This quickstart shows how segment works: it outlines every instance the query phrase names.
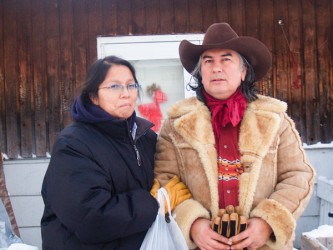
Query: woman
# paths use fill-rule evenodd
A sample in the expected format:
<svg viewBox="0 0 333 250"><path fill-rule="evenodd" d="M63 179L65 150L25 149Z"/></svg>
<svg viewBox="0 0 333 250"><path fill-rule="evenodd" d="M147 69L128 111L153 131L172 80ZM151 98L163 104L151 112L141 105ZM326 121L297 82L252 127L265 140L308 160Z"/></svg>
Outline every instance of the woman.
<svg viewBox="0 0 333 250"><path fill-rule="evenodd" d="M271 64L271 55L267 47L257 39L250 37L240 37L226 22L210 25L205 35L202 45L195 45L185 40L181 42L179 49L180 58L184 67L197 81L197 86L192 86L198 96L180 101L170 108L168 113L169 117L164 123L160 132L157 147L155 169L155 176L162 183L169 180L173 175L177 175L186 185L192 194L193 199L189 199L175 208L176 220L182 230L190 249L200 248L205 250L226 249L291 249L297 219L304 210L311 196L315 173L305 154L293 122L286 113L287 105L276 99L256 94L254 83L266 75ZM248 220L247 229L235 236L226 238L211 229L211 219L217 216L220 209L225 209L228 205L239 206L243 214Z"/></svg>
<svg viewBox="0 0 333 250"><path fill-rule="evenodd" d="M156 134L151 130L153 124L144 119L137 117L134 112L140 86L137 81L134 68L129 62L114 56L110 56L103 59L97 60L89 69L84 87L80 96L76 99L72 111L74 123L64 129L58 137L53 149L51 160L42 185L42 195L45 205L44 213L41 221L42 241L43 249L76 250L91 249L139 249L147 230L155 220L159 206L156 200L150 193L153 182L153 167L156 139Z"/></svg>

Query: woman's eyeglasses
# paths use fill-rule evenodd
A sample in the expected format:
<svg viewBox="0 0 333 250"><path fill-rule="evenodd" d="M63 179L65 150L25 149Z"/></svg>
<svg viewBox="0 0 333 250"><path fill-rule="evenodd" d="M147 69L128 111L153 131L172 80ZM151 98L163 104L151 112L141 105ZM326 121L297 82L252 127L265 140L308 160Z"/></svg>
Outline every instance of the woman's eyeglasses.
<svg viewBox="0 0 333 250"><path fill-rule="evenodd" d="M132 92L136 91L140 88L140 84L138 83L133 83L126 85L119 84L113 83L112 83L108 86L98 88L101 89L109 89L111 92L116 93L122 93L124 90L126 88L128 92Z"/></svg>

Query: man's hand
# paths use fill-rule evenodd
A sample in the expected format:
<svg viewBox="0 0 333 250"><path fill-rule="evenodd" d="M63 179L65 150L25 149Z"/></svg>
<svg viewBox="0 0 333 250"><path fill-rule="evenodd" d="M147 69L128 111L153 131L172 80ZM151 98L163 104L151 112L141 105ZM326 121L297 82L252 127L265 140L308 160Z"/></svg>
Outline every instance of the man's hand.
<svg viewBox="0 0 333 250"><path fill-rule="evenodd" d="M231 244L228 240L228 238L224 237L218 233L211 229L211 222L207 219L201 218L197 218L199 219L195 220L191 227L190 232L191 237L200 250L217 250L230 249L230 247L229 243Z"/></svg>
<svg viewBox="0 0 333 250"><path fill-rule="evenodd" d="M232 243L231 249L241 249L245 248L252 249L256 249L261 247L265 245L265 244L269 239L272 233L272 230L270 226L267 222L260 218L250 218L252 219L248 219L248 222L247 229L243 232L229 239Z"/></svg>

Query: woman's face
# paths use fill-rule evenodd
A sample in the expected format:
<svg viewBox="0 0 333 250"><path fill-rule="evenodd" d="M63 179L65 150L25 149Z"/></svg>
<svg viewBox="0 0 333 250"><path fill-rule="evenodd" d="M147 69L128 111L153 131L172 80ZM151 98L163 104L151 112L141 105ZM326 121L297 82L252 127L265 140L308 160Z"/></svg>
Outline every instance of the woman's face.
<svg viewBox="0 0 333 250"><path fill-rule="evenodd" d="M108 71L104 81L100 84L97 96L91 98L92 102L97 105L112 116L116 118L125 119L129 118L133 114L135 107L138 95L138 89L132 87L135 82L134 77L128 67L121 65L112 65Z"/></svg>
<svg viewBox="0 0 333 250"><path fill-rule="evenodd" d="M202 82L204 86L206 92L212 96L217 99L223 100L227 99L237 90L241 83L241 81L245 79L246 73L246 67L242 65L242 62L240 57L236 52L232 50L216 49L209 49L211 50L204 51L201 56L202 58L201 68L202 78Z"/></svg>

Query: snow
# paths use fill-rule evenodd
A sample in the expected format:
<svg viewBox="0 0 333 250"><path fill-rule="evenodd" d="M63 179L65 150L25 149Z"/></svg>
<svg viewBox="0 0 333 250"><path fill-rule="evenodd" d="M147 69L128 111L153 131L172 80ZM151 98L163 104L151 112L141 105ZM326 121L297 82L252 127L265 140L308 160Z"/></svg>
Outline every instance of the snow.
<svg viewBox="0 0 333 250"><path fill-rule="evenodd" d="M1 155L2 159L7 160L9 159L7 155L6 154L1 152L2 157Z"/></svg>
<svg viewBox="0 0 333 250"><path fill-rule="evenodd" d="M322 225L315 229L309 232L304 232L303 235L305 235L309 237L310 238L324 238L333 237L333 226L327 225Z"/></svg>
<svg viewBox="0 0 333 250"><path fill-rule="evenodd" d="M329 184L333 186L333 180L329 180L324 176L318 176L318 180L320 180Z"/></svg>
<svg viewBox="0 0 333 250"><path fill-rule="evenodd" d="M330 143L324 144L320 143L320 142L316 144L308 145L305 143L303 143L303 148L306 149L313 149L328 148L333 148L333 141Z"/></svg>

